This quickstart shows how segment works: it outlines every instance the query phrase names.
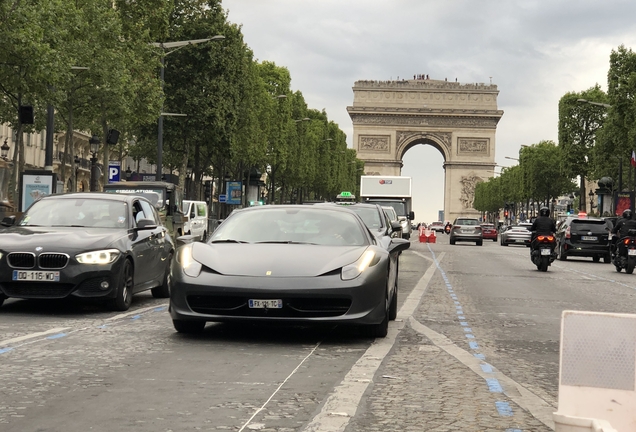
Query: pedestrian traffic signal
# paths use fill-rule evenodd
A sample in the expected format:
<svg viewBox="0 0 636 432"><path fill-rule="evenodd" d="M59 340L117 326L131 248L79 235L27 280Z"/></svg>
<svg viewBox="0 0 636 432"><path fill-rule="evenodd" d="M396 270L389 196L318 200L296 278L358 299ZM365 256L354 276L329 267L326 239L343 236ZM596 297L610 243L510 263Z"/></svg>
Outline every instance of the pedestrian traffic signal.
<svg viewBox="0 0 636 432"><path fill-rule="evenodd" d="M212 181L210 180L206 180L204 184L204 191L205 201L209 203L211 199L212 183Z"/></svg>
<svg viewBox="0 0 636 432"><path fill-rule="evenodd" d="M504 216L507 217L508 217L508 210L505 210L504 212Z"/></svg>

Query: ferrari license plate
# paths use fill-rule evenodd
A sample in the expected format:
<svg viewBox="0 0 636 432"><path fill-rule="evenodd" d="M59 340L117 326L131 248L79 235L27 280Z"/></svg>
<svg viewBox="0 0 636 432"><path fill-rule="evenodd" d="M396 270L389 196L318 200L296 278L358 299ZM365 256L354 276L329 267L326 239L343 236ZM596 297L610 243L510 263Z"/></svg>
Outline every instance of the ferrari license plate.
<svg viewBox="0 0 636 432"><path fill-rule="evenodd" d="M249 308L258 308L275 309L279 309L283 307L282 300L280 299L272 299L268 300L256 299L249 299Z"/></svg>
<svg viewBox="0 0 636 432"><path fill-rule="evenodd" d="M582 235L581 240L586 241L597 241L598 238L595 236L583 236Z"/></svg>
<svg viewBox="0 0 636 432"><path fill-rule="evenodd" d="M629 249L628 251L628 255L631 256L632 256L636 255L636 249Z"/></svg>
<svg viewBox="0 0 636 432"><path fill-rule="evenodd" d="M543 248L542 250L541 248L541 255L549 255L551 254L551 250L547 248Z"/></svg>
<svg viewBox="0 0 636 432"><path fill-rule="evenodd" d="M13 281L32 281L55 282L59 282L60 278L60 271L24 271L14 270L12 278Z"/></svg>

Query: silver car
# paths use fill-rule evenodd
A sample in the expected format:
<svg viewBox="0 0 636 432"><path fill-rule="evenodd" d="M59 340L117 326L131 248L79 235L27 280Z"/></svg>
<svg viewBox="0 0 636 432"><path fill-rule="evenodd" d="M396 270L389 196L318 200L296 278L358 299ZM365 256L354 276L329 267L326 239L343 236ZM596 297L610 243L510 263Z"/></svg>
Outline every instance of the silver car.
<svg viewBox="0 0 636 432"><path fill-rule="evenodd" d="M509 227L500 233L500 244L503 246L508 246L511 244L524 245L530 248L532 234L530 230L532 224L526 223L521 223L521 224L509 226Z"/></svg>
<svg viewBox="0 0 636 432"><path fill-rule="evenodd" d="M453 245L459 241L475 242L477 246L483 246L483 236L481 222L475 218L460 217L455 220L451 228L450 235L450 244Z"/></svg>

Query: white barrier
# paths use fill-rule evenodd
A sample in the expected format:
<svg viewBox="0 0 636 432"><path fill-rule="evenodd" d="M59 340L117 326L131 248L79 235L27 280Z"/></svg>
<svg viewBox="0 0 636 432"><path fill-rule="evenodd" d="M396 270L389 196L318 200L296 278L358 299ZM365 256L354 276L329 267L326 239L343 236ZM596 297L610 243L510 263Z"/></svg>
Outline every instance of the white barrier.
<svg viewBox="0 0 636 432"><path fill-rule="evenodd" d="M554 413L555 432L626 432L636 431L636 315L577 311L564 311L562 315L560 358L560 376L558 400L558 412Z"/></svg>

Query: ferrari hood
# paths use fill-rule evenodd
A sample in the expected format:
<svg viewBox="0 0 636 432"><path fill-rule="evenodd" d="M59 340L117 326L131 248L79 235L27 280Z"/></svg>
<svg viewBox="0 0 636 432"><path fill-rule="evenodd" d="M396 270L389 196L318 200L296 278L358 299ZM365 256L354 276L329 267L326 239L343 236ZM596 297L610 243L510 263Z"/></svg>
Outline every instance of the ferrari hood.
<svg viewBox="0 0 636 432"><path fill-rule="evenodd" d="M247 244L219 243L215 244L193 243L192 248L192 257L205 266L221 274L231 276L250 276L259 277L267 275L274 277L309 277L318 276L338 269L354 262L361 256L368 246L330 246L295 244Z"/></svg>

